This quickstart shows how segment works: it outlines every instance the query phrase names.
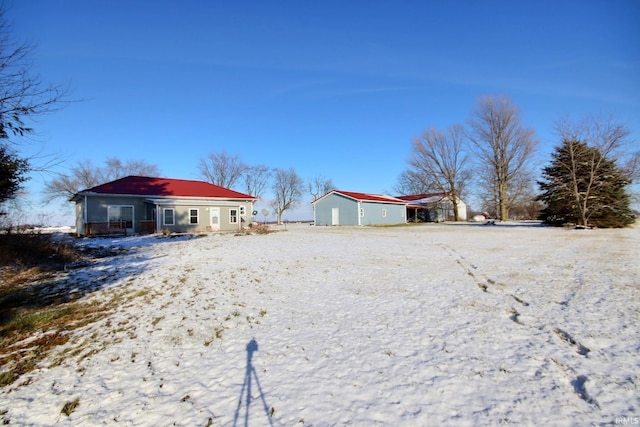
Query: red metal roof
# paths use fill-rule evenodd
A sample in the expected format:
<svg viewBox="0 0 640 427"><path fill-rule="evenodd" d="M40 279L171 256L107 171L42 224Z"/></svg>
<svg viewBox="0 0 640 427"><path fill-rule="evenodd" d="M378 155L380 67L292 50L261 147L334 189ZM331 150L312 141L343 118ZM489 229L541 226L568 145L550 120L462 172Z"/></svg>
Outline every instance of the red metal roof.
<svg viewBox="0 0 640 427"><path fill-rule="evenodd" d="M427 193L425 194L407 195L401 196L397 196L397 198L406 201L412 201L425 199L429 199L437 197L443 198L447 196L447 193Z"/></svg>
<svg viewBox="0 0 640 427"><path fill-rule="evenodd" d="M369 194L365 193L354 192L338 190L334 190L326 195L333 193L340 194L357 200L364 201L391 203L405 204L405 202L396 198L390 196Z"/></svg>
<svg viewBox="0 0 640 427"><path fill-rule="evenodd" d="M256 199L252 196L245 194L219 186L202 181L164 178L133 176L128 176L123 178L82 191L81 193L120 194L128 195L176 197L202 197L236 199Z"/></svg>

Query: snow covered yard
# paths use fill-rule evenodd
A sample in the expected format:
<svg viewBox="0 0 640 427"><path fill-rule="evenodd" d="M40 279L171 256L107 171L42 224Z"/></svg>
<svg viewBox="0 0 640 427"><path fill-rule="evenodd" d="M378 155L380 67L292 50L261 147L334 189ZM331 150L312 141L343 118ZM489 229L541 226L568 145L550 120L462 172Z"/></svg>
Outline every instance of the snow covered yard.
<svg viewBox="0 0 640 427"><path fill-rule="evenodd" d="M388 228L345 228L290 226L288 230L265 235L214 234L190 239L149 237L84 240L82 244L106 244L131 248L127 254L101 259L90 267L68 272L67 281L96 289L83 298L112 301L118 307L111 316L73 332L73 338L37 369L0 391L0 417L14 425L164 425L199 426L456 425L611 425L640 418L640 266L640 228L617 230L566 230L523 224L488 226L473 224L428 225Z"/></svg>

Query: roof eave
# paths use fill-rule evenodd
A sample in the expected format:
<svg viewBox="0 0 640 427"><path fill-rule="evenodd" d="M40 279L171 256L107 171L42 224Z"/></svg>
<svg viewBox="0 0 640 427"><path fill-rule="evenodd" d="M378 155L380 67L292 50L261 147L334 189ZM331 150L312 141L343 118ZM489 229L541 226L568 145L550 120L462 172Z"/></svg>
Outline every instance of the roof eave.
<svg viewBox="0 0 640 427"><path fill-rule="evenodd" d="M190 199L213 200L217 200L226 201L230 200L237 201L257 201L258 199L254 197L222 197L218 196L214 197L210 196L184 196L162 195L145 195L135 194L113 193L102 193L87 191L83 191L75 194L69 201L74 201L80 198L80 197L90 195L90 196L111 197L121 197L144 198L169 199Z"/></svg>

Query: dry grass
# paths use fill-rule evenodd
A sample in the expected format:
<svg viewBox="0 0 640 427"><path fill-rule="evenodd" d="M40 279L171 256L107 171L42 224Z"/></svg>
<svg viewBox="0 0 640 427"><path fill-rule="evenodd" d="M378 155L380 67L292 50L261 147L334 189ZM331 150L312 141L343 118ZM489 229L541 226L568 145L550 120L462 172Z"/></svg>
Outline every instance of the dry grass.
<svg viewBox="0 0 640 427"><path fill-rule="evenodd" d="M75 410L79 405L79 399L77 398L72 401L66 403L63 407L61 411L61 413L67 416L70 416Z"/></svg>
<svg viewBox="0 0 640 427"><path fill-rule="evenodd" d="M73 244L57 241L53 236L36 234L5 234L0 236L0 349L0 387L13 383L22 375L34 369L49 353L52 349L67 342L70 331L94 321L101 317L108 309L105 305L90 304L76 300L82 296L63 292L52 292L53 288L61 285L59 275L69 266L82 265L92 254L82 253Z"/></svg>
<svg viewBox="0 0 640 427"><path fill-rule="evenodd" d="M26 233L22 234L0 234L0 268L6 268L22 270L36 267L45 270L57 270L66 265L77 261L81 259L82 255L75 246L67 242L57 240L48 234Z"/></svg>
<svg viewBox="0 0 640 427"><path fill-rule="evenodd" d="M245 235L257 234L261 235L268 234L278 231L271 229L269 226L262 224L259 225L256 225L251 227L245 228L243 228L242 232L239 234L247 234Z"/></svg>

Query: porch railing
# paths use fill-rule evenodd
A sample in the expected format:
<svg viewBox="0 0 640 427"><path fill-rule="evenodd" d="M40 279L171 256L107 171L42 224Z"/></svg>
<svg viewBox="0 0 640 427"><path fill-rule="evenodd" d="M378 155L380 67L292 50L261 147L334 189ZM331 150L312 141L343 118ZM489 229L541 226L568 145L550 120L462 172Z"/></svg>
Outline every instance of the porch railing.
<svg viewBox="0 0 640 427"><path fill-rule="evenodd" d="M89 222L84 225L84 236L91 236L116 235L122 235L126 236L128 234L127 229L127 225L131 228L132 226L131 222L127 223L126 221L108 221L103 222ZM156 220L143 220L139 222L139 234L152 234L156 232Z"/></svg>
<svg viewBox="0 0 640 427"><path fill-rule="evenodd" d="M156 221L154 220L143 220L141 221L140 222L140 233L143 234L150 234L155 233L156 229Z"/></svg>
<svg viewBox="0 0 640 427"><path fill-rule="evenodd" d="M108 222L91 222L85 224L85 235L88 236L113 235L127 235L126 221L110 221Z"/></svg>

